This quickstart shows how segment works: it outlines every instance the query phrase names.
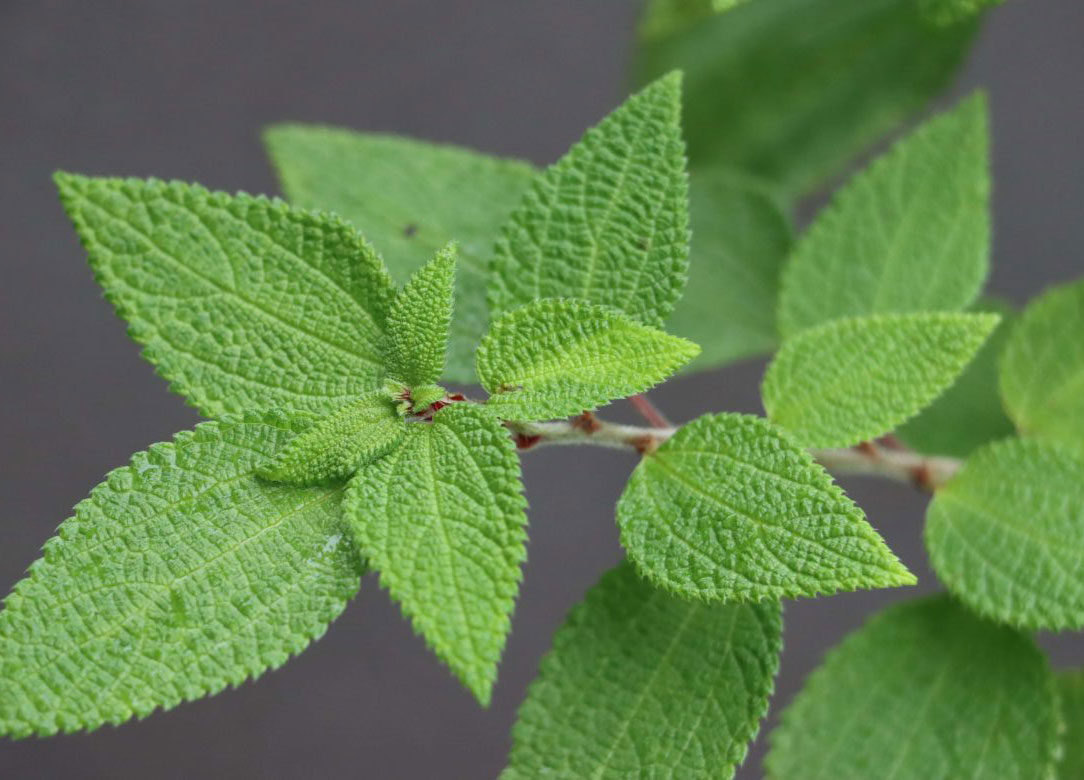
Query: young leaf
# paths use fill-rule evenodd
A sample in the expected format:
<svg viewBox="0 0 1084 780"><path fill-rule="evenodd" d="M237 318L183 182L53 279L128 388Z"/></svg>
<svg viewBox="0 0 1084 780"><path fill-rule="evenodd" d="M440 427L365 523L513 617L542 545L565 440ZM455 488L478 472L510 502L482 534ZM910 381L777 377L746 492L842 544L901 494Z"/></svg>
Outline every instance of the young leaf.
<svg viewBox="0 0 1084 780"><path fill-rule="evenodd" d="M171 385L206 416L277 406L326 414L378 385L383 371L380 349L392 287L380 257L351 227L337 218L305 212L263 198L210 192L198 186L149 180L98 179L60 173L55 176L63 203L89 253L96 276L135 340L145 346L144 355Z"/></svg>
<svg viewBox="0 0 1084 780"><path fill-rule="evenodd" d="M467 383L475 381L473 352L484 331L487 317L486 288L493 245L499 230L523 196L536 171L527 163L488 156L468 149L398 137L299 124L273 125L263 136L287 197L300 206L336 212L360 228L384 253L394 280L400 284L452 239L459 245L455 316L452 322L445 375L452 381Z"/></svg>
<svg viewBox="0 0 1084 780"><path fill-rule="evenodd" d="M658 586L683 597L707 601L753 601L914 584L915 580L865 520L862 512L792 438L761 418L735 413L704 416L685 426L637 466L617 506L617 519L623 545L638 569Z"/></svg>
<svg viewBox="0 0 1084 780"><path fill-rule="evenodd" d="M684 287L689 236L685 159L680 130L680 74L672 73L633 96L589 132L563 158L537 177L497 240L489 294L490 314L498 315L536 299L558 297L576 298L617 308L646 324L660 327L673 308Z"/></svg>
<svg viewBox="0 0 1084 780"><path fill-rule="evenodd" d="M1008 413L1023 434L1056 440L1079 449L1084 438L1084 345L1080 335L1084 330L1084 281L1051 289L1029 305L1012 331L1001 361L1000 390Z"/></svg>
<svg viewBox="0 0 1084 780"><path fill-rule="evenodd" d="M348 486L344 508L360 550L426 641L483 705L488 705L521 576L520 566L525 557L525 502L521 494L518 458L512 440L499 422L482 407L460 402L441 409L430 423L410 423L404 443L395 451L358 472Z"/></svg>
<svg viewBox="0 0 1084 780"><path fill-rule="evenodd" d="M982 93L961 102L954 110L930 120L851 180L835 197L800 240L783 273L778 322L784 336L841 317L880 313L964 309L979 293L988 270L990 236L987 108Z"/></svg>
<svg viewBox="0 0 1084 780"><path fill-rule="evenodd" d="M501 780L543 777L732 777L766 712L779 664L782 625L779 602L748 605L699 605L676 599L639 578L626 562L607 573L570 614L530 688L514 729L510 765Z"/></svg>
<svg viewBox="0 0 1084 780"><path fill-rule="evenodd" d="M766 372L762 386L762 398L770 419L793 431L808 447L849 446L888 433L932 402L957 378L997 325L999 314L915 313L840 319L798 334L785 342Z"/></svg>
<svg viewBox="0 0 1084 780"><path fill-rule="evenodd" d="M920 452L964 457L983 444L1012 434L1015 428L1005 413L998 391L998 359L1007 341L1014 315L1010 306L998 301L988 300L975 307L976 311L996 312L1002 316L1001 321L971 362L951 387L918 415L899 427L896 433L903 442Z"/></svg>
<svg viewBox="0 0 1084 780"><path fill-rule="evenodd" d="M1058 778L1075 778L1084 777L1084 670L1078 669L1059 673L1057 677L1058 690L1062 716L1066 729L1062 742L1064 752L1058 767Z"/></svg>
<svg viewBox="0 0 1084 780"><path fill-rule="evenodd" d="M694 169L713 163L735 168L775 181L793 197L806 194L842 170L854 158L942 92L966 54L977 27L975 20L945 28L928 23L915 0L863 0L859 3L836 0L753 0L727 13L685 26L681 34L655 37L641 45L637 66L638 82L645 83L676 68L686 73L684 125Z"/></svg>
<svg viewBox="0 0 1084 780"><path fill-rule="evenodd" d="M1058 746L1058 716L1053 677L1046 660L1031 638L982 620L943 596L892 606L845 639L807 681L804 689L783 713L779 727L770 735L771 748L765 762L769 778L801 777L806 780L864 780L882 778L929 780L996 777L1000 780L1052 777Z"/></svg>
<svg viewBox="0 0 1084 780"><path fill-rule="evenodd" d="M694 170L690 176L690 210L692 234L688 285L667 324L668 331L688 338L702 346L703 352L688 366L689 371L716 368L739 359L772 351L778 340L775 318L780 272L791 245L791 225L776 196L764 184L722 168Z"/></svg>
<svg viewBox="0 0 1084 780"><path fill-rule="evenodd" d="M322 485L346 480L362 466L390 452L405 434L405 421L397 412L393 401L382 391L374 391L315 422L278 451L270 461L260 467L258 474L265 479L302 486Z"/></svg>
<svg viewBox="0 0 1084 780"><path fill-rule="evenodd" d="M130 466L113 471L67 519L0 610L0 733L15 736L93 729L211 694L278 666L322 634L358 589L362 563L346 539L340 507L341 488L299 488L267 483L255 478L255 468L297 433L296 423L266 414L207 423L134 456Z"/></svg>
<svg viewBox="0 0 1084 780"><path fill-rule="evenodd" d="M1022 628L1059 630L1084 628L1084 579L1080 575L1080 562L1084 544L1084 458L1048 443L1010 439L986 446L973 454L959 473L937 493L927 512L926 541L932 566L948 589L979 613Z"/></svg>
<svg viewBox="0 0 1084 780"><path fill-rule="evenodd" d="M639 393L664 380L698 353L696 344L640 324L612 308L571 300L543 299L514 310L496 319L477 351L477 371L484 387L491 395L487 403L501 418L513 420L541 420L563 417L595 408L612 400Z"/></svg>
<svg viewBox="0 0 1084 780"><path fill-rule="evenodd" d="M443 372L453 305L453 294L457 251L455 244L448 244L428 264L415 273L405 286L396 294L388 316L387 365L390 376L412 387L431 384L439 380Z"/></svg>

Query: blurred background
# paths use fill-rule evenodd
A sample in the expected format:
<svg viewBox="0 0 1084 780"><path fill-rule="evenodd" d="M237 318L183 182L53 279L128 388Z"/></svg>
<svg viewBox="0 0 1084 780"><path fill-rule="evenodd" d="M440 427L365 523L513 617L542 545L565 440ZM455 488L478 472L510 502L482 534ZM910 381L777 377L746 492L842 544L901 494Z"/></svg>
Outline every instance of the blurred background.
<svg viewBox="0 0 1084 780"><path fill-rule="evenodd" d="M0 507L0 591L6 594L74 504L133 453L198 421L143 360L97 289L49 178L53 170L194 180L215 189L278 192L257 135L268 122L298 120L401 133L549 164L629 93L637 9L629 0L321 2L207 0L173 3L0 1ZM565 613L620 555L612 509L635 460L611 451L550 449L524 454L531 527L526 577L491 708L484 712L427 651L370 576L344 616L304 654L253 684L118 728L42 740L0 741L0 776L13 778L494 777L504 765L515 709ZM1011 0L991 15L942 103L981 84L991 96L994 151L994 267L989 289L1017 303L1084 272L1084 93L1084 5L1077 0ZM782 671L772 706L776 715L829 648L873 610L916 593L914 588L787 603ZM853 479L843 484L927 589L935 588L920 540L925 498L905 486ZM715 373L672 381L652 396L677 421L712 410L761 411L756 389L764 362L749 361ZM1084 663L1084 645L1074 636L1042 638L1058 665ZM768 721L739 776L758 778ZM610 416L633 419L619 403Z"/></svg>

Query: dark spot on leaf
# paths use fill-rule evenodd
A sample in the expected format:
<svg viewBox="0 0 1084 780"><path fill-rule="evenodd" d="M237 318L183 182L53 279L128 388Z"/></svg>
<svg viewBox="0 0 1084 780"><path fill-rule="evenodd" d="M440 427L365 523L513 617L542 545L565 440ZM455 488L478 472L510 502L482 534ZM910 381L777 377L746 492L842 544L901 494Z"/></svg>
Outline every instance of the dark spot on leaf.
<svg viewBox="0 0 1084 780"><path fill-rule="evenodd" d="M418 231L418 226L413 223L409 223L404 226L403 231L403 235L407 238L411 238L415 236Z"/></svg>

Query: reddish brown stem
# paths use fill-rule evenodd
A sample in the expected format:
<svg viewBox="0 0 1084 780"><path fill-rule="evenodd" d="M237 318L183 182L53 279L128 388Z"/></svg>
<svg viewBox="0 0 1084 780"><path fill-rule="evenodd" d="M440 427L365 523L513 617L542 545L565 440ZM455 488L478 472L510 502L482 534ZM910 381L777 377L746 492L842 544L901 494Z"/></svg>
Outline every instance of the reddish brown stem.
<svg viewBox="0 0 1084 780"><path fill-rule="evenodd" d="M645 394L636 394L628 397L628 400L645 421L655 428L669 428L673 426L664 415Z"/></svg>

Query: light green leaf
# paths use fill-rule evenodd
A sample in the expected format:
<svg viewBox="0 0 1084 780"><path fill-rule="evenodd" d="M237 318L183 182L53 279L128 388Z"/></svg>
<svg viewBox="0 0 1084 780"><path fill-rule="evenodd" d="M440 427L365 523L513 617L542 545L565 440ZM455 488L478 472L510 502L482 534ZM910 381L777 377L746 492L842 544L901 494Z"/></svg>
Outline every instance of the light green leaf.
<svg viewBox="0 0 1084 780"><path fill-rule="evenodd" d="M977 297L988 271L990 246L988 121L985 97L980 93L964 101L954 109L927 122L853 178L822 212L796 246L783 273L778 322L784 337L836 318L880 313L963 309Z"/></svg>
<svg viewBox="0 0 1084 780"><path fill-rule="evenodd" d="M1064 671L1057 675L1057 682L1062 716L1066 729L1062 740L1063 754L1058 766L1057 776L1066 780L1084 777L1084 670Z"/></svg>
<svg viewBox="0 0 1084 780"><path fill-rule="evenodd" d="M770 735L771 748L764 764L771 779L836 780L891 778L898 780L1033 779L1052 777L1057 749L1058 715L1053 676L1043 655L1030 638L980 619L943 596L894 606L879 614L835 648L782 715L780 726Z"/></svg>
<svg viewBox="0 0 1084 780"><path fill-rule="evenodd" d="M430 423L410 423L405 442L395 451L358 472L348 487L344 508L360 550L429 645L484 706L488 706L521 577L520 565L525 558L525 502L521 494L518 457L512 440L501 424L481 406L458 402L440 410Z"/></svg>
<svg viewBox="0 0 1084 780"><path fill-rule="evenodd" d="M473 351L486 327L487 313L485 294L493 245L499 230L522 197L536 172L528 163L488 156L468 149L393 136L300 124L283 124L270 127L264 134L265 144L277 170L284 191L291 201L304 207L335 211L360 228L384 253L395 281L403 283L449 241L456 240L459 250L455 308L445 374L452 381L467 383L475 381Z"/></svg>
<svg viewBox="0 0 1084 780"><path fill-rule="evenodd" d="M730 170L709 168L693 171L690 177L690 200L692 236L688 285L667 324L667 330L690 339L703 347L700 355L687 367L691 370L715 368L745 357L768 353L777 346L776 313L780 272L791 245L790 222L773 193L763 184Z"/></svg>
<svg viewBox="0 0 1084 780"><path fill-rule="evenodd" d="M388 317L387 363L389 375L413 387L430 384L439 380L443 372L452 312L457 250L453 243L440 250L430 262L416 272L394 298Z"/></svg>
<svg viewBox="0 0 1084 780"><path fill-rule="evenodd" d="M950 388L917 416L901 426L896 432L902 441L920 452L963 457L983 444L1012 434L1015 428L1006 415L998 391L998 359L1007 341L1014 315L1010 306L1000 301L988 300L975 307L976 311L996 312L1002 315L1002 320L971 362Z"/></svg>
<svg viewBox="0 0 1084 780"><path fill-rule="evenodd" d="M1000 373L1000 389L1007 411L1023 435L1052 439L1084 451L1084 339L1084 281L1052 289L1028 305L1011 333L1002 358Z"/></svg>
<svg viewBox="0 0 1084 780"><path fill-rule="evenodd" d="M730 10L747 0L649 0L644 10L640 25L640 34L647 39L673 34L712 15Z"/></svg>
<svg viewBox="0 0 1084 780"><path fill-rule="evenodd" d="M612 308L572 300L544 299L516 309L496 319L477 351L477 372L485 388L491 395L487 403L501 418L512 420L543 420L568 416L596 408L612 400L639 393L664 380L698 353L696 344L640 324Z"/></svg>
<svg viewBox="0 0 1084 780"><path fill-rule="evenodd" d="M706 415L683 427L636 468L617 506L617 518L622 544L640 571L658 586L684 597L709 601L753 601L914 584L915 580L865 520L862 512L792 438L762 418L736 414Z"/></svg>
<svg viewBox="0 0 1084 780"><path fill-rule="evenodd" d="M405 421L397 412L393 401L384 391L374 391L315 422L277 452L274 457L258 470L260 476L269 480L303 486L322 485L346 480L362 466L390 452L405 434Z"/></svg>
<svg viewBox="0 0 1084 780"><path fill-rule="evenodd" d="M1084 576L1079 565L1084 547L1084 458L1050 444L1012 439L991 444L974 453L959 473L937 493L927 512L926 541L932 566L948 589L979 613L1022 628L1075 629L1084 627Z"/></svg>
<svg viewBox="0 0 1084 780"><path fill-rule="evenodd" d="M636 70L641 84L677 68L685 72L685 112L683 123L693 169L712 163L737 168L776 182L793 197L808 193L839 172L858 155L941 93L965 56L978 25L974 20L946 28L928 23L915 0L757 0L684 28L680 34L657 37L641 45Z"/></svg>
<svg viewBox="0 0 1084 780"><path fill-rule="evenodd" d="M920 7L927 18L936 24L943 25L954 24L979 14L1003 2L1003 0L919 0Z"/></svg>
<svg viewBox="0 0 1084 780"><path fill-rule="evenodd" d="M298 488L261 482L253 475L258 465L295 436L297 425L269 414L208 423L133 457L131 465L112 472L64 523L0 610L0 733L15 736L93 729L211 694L281 665L325 631L358 589L361 563L348 541L340 509L341 488Z"/></svg>
<svg viewBox="0 0 1084 780"><path fill-rule="evenodd" d="M743 759L767 709L779 663L782 625L779 602L748 605L699 605L676 599L644 582L626 562L605 575L560 628L522 707L514 730L510 764L502 780L548 776L574 778L685 777L729 778Z"/></svg>
<svg viewBox="0 0 1084 780"><path fill-rule="evenodd" d="M685 281L689 234L684 147L680 135L680 74L674 73L660 79L629 99L594 128L559 161L537 177L498 238L489 293L490 313L495 316L537 299L557 297L576 298L615 307L646 324L660 327L680 296Z"/></svg>
<svg viewBox="0 0 1084 780"><path fill-rule="evenodd" d="M59 172L55 177L63 203L89 253L95 275L136 341L145 346L144 355L171 385L206 416L276 407L328 413L379 384L384 365L379 352L393 286L379 256L349 225L335 218L296 210L280 202L243 195L231 196L176 182L88 178Z"/></svg>
<svg viewBox="0 0 1084 780"><path fill-rule="evenodd" d="M763 402L770 418L795 433L809 447L848 446L886 434L931 403L957 378L997 325L999 314L931 313L877 315L839 320L802 332L786 341L768 368L762 384Z"/></svg>

